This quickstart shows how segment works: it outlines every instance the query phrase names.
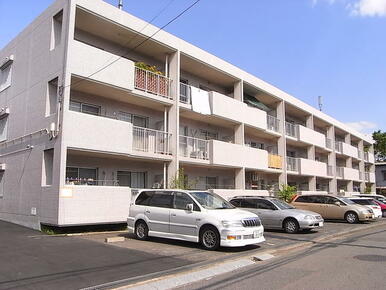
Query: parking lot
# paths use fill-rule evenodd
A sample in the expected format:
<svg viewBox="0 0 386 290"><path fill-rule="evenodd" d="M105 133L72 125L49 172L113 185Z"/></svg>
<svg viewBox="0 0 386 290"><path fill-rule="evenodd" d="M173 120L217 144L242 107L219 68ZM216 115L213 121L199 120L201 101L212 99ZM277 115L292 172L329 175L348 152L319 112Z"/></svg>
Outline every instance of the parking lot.
<svg viewBox="0 0 386 290"><path fill-rule="evenodd" d="M372 226L381 227L386 227L386 219L379 221L352 225L342 222L326 222L323 229L307 233L289 234L279 231L265 231L266 243L240 248L222 248L218 251L205 251L196 243L169 240L158 238L152 238L148 241L138 241L126 232L99 233L75 236L48 236L36 231L4 222L0 222L0 254L2 258L0 262L0 289L78 289L124 279L132 279L132 281L144 280L158 274L172 273L182 269L189 269L196 266L209 264L244 255L254 255L258 253L293 245L308 241L317 241L322 238L353 230L366 229ZM125 241L109 244L105 242L105 238L117 236L124 237Z"/></svg>

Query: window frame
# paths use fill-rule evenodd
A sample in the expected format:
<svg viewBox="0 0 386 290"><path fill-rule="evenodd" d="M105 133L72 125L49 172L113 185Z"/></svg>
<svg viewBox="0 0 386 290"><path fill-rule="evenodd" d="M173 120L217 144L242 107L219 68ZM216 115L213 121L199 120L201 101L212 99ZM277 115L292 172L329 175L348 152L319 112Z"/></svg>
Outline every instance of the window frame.
<svg viewBox="0 0 386 290"><path fill-rule="evenodd" d="M186 208L182 209L183 208L176 208L176 204L175 203L177 195L175 194L182 194L189 198L190 199L192 204L193 204L193 211L200 212L201 210L197 203L195 201L191 196L186 193L176 191L178 192L173 192L173 201L172 208L178 210L182 210L186 211Z"/></svg>
<svg viewBox="0 0 386 290"><path fill-rule="evenodd" d="M95 116L101 116L101 106L93 104L83 102L74 100L70 100L69 109L71 111L82 113ZM83 110L83 106L87 106L97 108L98 110L98 114L94 114L92 113L86 112ZM72 105L72 104L76 104L80 105L80 111L71 109Z"/></svg>

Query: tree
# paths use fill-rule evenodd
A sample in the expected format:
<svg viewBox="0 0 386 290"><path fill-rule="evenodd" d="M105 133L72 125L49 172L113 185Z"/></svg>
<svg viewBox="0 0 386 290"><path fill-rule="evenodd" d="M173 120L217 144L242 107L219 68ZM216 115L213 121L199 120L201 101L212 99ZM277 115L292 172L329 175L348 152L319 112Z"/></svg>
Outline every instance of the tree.
<svg viewBox="0 0 386 290"><path fill-rule="evenodd" d="M174 189L178 189L189 190L195 187L195 183L194 182L190 183L188 180L188 177L185 175L184 170L183 168L180 168L172 179L169 185L169 188Z"/></svg>
<svg viewBox="0 0 386 290"><path fill-rule="evenodd" d="M291 186L283 184L282 183L281 188L278 193L278 197L286 202L290 202L296 194L297 192L297 190L295 186Z"/></svg>
<svg viewBox="0 0 386 290"><path fill-rule="evenodd" d="M376 161L381 162L386 161L386 132L383 132L379 130L377 131L375 131L372 135L373 140L375 141L374 145L374 149L375 157Z"/></svg>

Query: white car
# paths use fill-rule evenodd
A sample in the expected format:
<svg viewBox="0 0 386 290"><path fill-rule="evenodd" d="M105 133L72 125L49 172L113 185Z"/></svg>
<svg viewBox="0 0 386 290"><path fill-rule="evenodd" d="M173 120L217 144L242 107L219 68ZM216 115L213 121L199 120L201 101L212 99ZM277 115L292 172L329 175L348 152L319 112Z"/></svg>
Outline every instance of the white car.
<svg viewBox="0 0 386 290"><path fill-rule="evenodd" d="M263 233L264 229L258 216L250 212L238 209L221 197L215 194L204 191L162 190L140 190L130 205L129 214L127 221L129 232L133 232L138 239L144 240L151 236L175 239L196 242L200 242L205 249L214 250L220 246L233 247L244 246L259 243L265 241Z"/></svg>
<svg viewBox="0 0 386 290"><path fill-rule="evenodd" d="M382 218L382 211L380 206L371 198L355 197L356 198L351 198L349 199L356 203L366 207L372 210L374 213L375 218Z"/></svg>

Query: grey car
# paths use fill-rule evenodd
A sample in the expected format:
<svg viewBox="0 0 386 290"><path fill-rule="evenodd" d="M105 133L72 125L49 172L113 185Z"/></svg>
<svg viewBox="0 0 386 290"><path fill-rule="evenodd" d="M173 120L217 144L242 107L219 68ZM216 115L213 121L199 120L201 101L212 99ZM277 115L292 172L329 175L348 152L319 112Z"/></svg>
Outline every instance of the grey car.
<svg viewBox="0 0 386 290"><path fill-rule="evenodd" d="M283 201L272 197L241 196L237 196L230 199L230 203L237 207L242 208L258 215L262 222L263 226L267 229L283 229L288 233L298 233L300 230L309 231L313 229L323 227L324 221L320 214L310 211L297 209Z"/></svg>

